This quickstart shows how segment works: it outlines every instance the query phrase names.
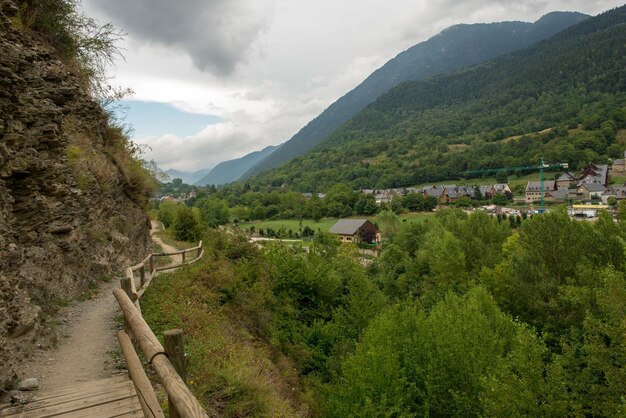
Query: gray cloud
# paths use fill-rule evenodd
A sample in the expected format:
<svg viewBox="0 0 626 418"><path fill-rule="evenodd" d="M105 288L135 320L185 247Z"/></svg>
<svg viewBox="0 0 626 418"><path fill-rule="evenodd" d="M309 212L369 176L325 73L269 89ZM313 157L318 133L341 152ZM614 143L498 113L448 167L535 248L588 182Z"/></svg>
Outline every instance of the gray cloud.
<svg viewBox="0 0 626 418"><path fill-rule="evenodd" d="M184 0L178 1L164 0L91 0L92 4L110 17L116 25L128 32L133 38L183 49L190 55L195 66L203 71L208 71L221 76L231 75L238 64L246 60L249 54L253 51L255 42L259 35L268 28L273 10L273 0L264 0L252 2L244 0Z"/></svg>

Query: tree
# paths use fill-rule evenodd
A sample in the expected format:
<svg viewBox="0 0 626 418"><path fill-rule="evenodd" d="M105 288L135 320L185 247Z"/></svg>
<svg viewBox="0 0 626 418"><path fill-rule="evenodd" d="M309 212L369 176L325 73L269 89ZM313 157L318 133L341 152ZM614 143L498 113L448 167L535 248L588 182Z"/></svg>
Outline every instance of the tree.
<svg viewBox="0 0 626 418"><path fill-rule="evenodd" d="M173 224L176 217L177 205L174 201L160 201L157 216L158 220L163 223L164 228L169 228Z"/></svg>
<svg viewBox="0 0 626 418"><path fill-rule="evenodd" d="M366 329L354 354L348 357L342 366L343 374L338 382L328 387L324 397L326 401L325 416L337 417L355 416L481 416L482 409L479 397L483 390L481 379L494 366L494 360L507 354L510 349L516 347L520 330L512 320L501 312L487 291L482 288L474 288L463 297L449 294L429 312L421 309L418 303L408 302L397 305L375 318Z"/></svg>
<svg viewBox="0 0 626 418"><path fill-rule="evenodd" d="M380 229L381 235L384 239L392 241L395 237L400 227L400 223L397 216L393 212L389 211L381 211L376 217L376 222Z"/></svg>
<svg viewBox="0 0 626 418"><path fill-rule="evenodd" d="M178 205L176 212L176 217L173 223L172 227L174 238L180 241L189 241L187 242L195 241L201 233L198 220L195 215L192 209L184 205Z"/></svg>
<svg viewBox="0 0 626 418"><path fill-rule="evenodd" d="M481 271L481 282L491 290L503 309L545 333L551 349L558 349L560 337L574 327L580 329L587 309L593 304L590 291L597 286L595 269L611 265L620 271L624 269L624 249L620 233L620 226L615 224L608 215L602 215L595 224L570 220L565 211L553 211L524 221L516 234L510 237L503 247L503 261L492 269Z"/></svg>
<svg viewBox="0 0 626 418"><path fill-rule="evenodd" d="M433 300L437 300L440 296L450 290L461 292L467 288L467 274L465 257L460 240L453 235L450 231L433 228L426 234L424 243L417 253L417 258L425 270L422 294L431 293Z"/></svg>
<svg viewBox="0 0 626 418"><path fill-rule="evenodd" d="M502 257L502 245L511 234L511 230L506 224L498 222L494 217L490 216L483 212L473 212L468 217L466 221L459 222L451 231L458 238L465 257L466 265L466 269L470 274L474 273L478 274L483 267L493 267L501 261Z"/></svg>
<svg viewBox="0 0 626 418"><path fill-rule="evenodd" d="M499 206L506 206L509 202L506 196L507 195L505 195L501 193L497 193L492 199L492 203Z"/></svg>
<svg viewBox="0 0 626 418"><path fill-rule="evenodd" d="M540 339L532 333L518 333L519 345L505 356L496 361L496 365L483 380L484 390L481 395L481 402L486 416L621 416L624 410L623 395L626 390L626 371L623 366L626 361L626 301L626 282L623 274L609 267L595 272L600 285L592 292L594 301L586 313L582 328L562 338L562 353L550 357L547 349Z"/></svg>
<svg viewBox="0 0 626 418"><path fill-rule="evenodd" d="M608 196L607 202L609 206L613 207L613 208L617 206L617 200L614 196L610 196L609 198Z"/></svg>
<svg viewBox="0 0 626 418"><path fill-rule="evenodd" d="M314 244L311 249L313 252L325 254L332 256L336 255L338 249L341 243L337 236L329 233L317 230L319 232L315 234L313 241Z"/></svg>
<svg viewBox="0 0 626 418"><path fill-rule="evenodd" d="M196 206L199 210L203 221L210 227L216 228L214 227L228 223L230 219L230 212L228 206L225 201L215 197L207 197L209 198L204 198L197 201Z"/></svg>
<svg viewBox="0 0 626 418"><path fill-rule="evenodd" d="M496 175L496 182L501 183L507 183L508 181L508 176L506 172L497 172Z"/></svg>
<svg viewBox="0 0 626 418"><path fill-rule="evenodd" d="M359 238L360 243L369 244L370 244L375 241L376 237L376 229L372 228L363 228L363 227L359 229L357 233Z"/></svg>
<svg viewBox="0 0 626 418"><path fill-rule="evenodd" d="M572 334L564 346L561 360L555 363L553 373L561 378L559 382L569 394L569 398L567 416L618 416L624 414L624 395L626 388L626 323L626 281L623 273L609 267L597 272L600 286L594 291L595 308L588 311L580 334Z"/></svg>
<svg viewBox="0 0 626 418"><path fill-rule="evenodd" d="M467 196L463 196L459 198L455 203L456 206L463 208L471 207L473 203L470 197Z"/></svg>

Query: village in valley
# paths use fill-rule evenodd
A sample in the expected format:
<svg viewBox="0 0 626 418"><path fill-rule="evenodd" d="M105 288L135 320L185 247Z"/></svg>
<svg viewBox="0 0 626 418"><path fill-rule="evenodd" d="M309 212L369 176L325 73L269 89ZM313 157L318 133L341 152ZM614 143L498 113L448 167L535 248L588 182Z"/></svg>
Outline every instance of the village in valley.
<svg viewBox="0 0 626 418"><path fill-rule="evenodd" d="M435 198L439 206L452 205L463 207L475 207L493 214L503 213L516 215L524 212L528 214L539 213L543 194L543 201L549 206L567 203L570 216L580 218L596 218L599 210L610 210L621 200L626 199L626 184L611 184L612 176L621 176L626 172L624 159L619 159L610 164L590 164L580 173L566 171L543 181L537 180L528 181L522 194L516 194L508 183L479 184L471 185L441 184L418 187L383 189L364 189L360 191L366 194L373 194L378 205L390 204L395 197L415 193ZM477 206L476 202L490 201L489 205Z"/></svg>
<svg viewBox="0 0 626 418"><path fill-rule="evenodd" d="M315 230L320 229L338 237L341 242L358 244L366 251L373 250L362 247L368 245L379 246L383 240L374 215L379 212L388 211L400 214L401 221L406 222L405 216L427 216L408 212L436 210L447 207L457 207L468 211L481 211L501 219L506 219L518 226L522 219L554 208L566 206L570 218L594 221L602 210L614 212L619 201L626 199L626 174L625 159L617 159L611 164L588 164L581 172L567 171L549 171L542 182L540 173L523 176L511 176L511 184L507 180L507 172L500 173L494 180L506 180L482 185L478 178L474 185L471 180L463 180L464 184L436 184L402 188L353 190L353 194L362 196L370 201L374 208L370 214L353 213L349 216L325 216L323 226L318 221L310 227L303 229L303 217L298 221L280 217L253 220L240 216L241 226L251 231L253 241L270 241L275 239L300 242L311 238ZM167 194L160 196L155 200L190 204L197 199L196 186L185 186L190 189L177 195ZM302 200L323 202L331 198L326 193L300 193ZM407 209L406 201L416 198L422 200L428 208ZM289 227L271 226L275 223L289 225L294 222L298 224Z"/></svg>

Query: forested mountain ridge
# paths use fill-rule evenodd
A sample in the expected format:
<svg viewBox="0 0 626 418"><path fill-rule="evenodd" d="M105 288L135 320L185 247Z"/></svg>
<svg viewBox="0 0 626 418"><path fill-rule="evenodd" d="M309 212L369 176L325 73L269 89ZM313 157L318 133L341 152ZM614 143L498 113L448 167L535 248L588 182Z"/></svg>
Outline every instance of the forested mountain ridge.
<svg viewBox="0 0 626 418"><path fill-rule="evenodd" d="M533 44L587 18L589 16L573 12L554 12L546 15L534 23L522 22L502 22L487 24L465 24L452 26L426 41L418 44L399 54L373 73L358 86L332 104L321 114L310 122L275 152L250 169L242 178L248 177L279 165L311 150L323 141L326 137L382 94L401 83L410 80L419 80L486 61Z"/></svg>
<svg viewBox="0 0 626 418"><path fill-rule="evenodd" d="M237 180L250 168L268 156L276 150L277 146L268 146L262 150L250 153L240 158L235 159L222 162L217 165L209 172L197 181L193 183L200 186L211 185L219 185L232 182Z"/></svg>
<svg viewBox="0 0 626 418"><path fill-rule="evenodd" d="M373 187L397 187L455 178L464 170L481 167L501 167L534 164L542 156L551 161L568 162L575 168L591 161L599 162L622 155L624 144L614 144L617 130L626 126L625 106L626 102L626 7L622 6L569 28L550 39L491 62L425 81L406 82L382 96L330 136L318 149L258 177L251 182L275 186L287 184L300 191L323 190L340 181L348 183L355 189ZM517 140L503 140L512 136L541 131L547 128L556 128L542 135L524 136Z"/></svg>

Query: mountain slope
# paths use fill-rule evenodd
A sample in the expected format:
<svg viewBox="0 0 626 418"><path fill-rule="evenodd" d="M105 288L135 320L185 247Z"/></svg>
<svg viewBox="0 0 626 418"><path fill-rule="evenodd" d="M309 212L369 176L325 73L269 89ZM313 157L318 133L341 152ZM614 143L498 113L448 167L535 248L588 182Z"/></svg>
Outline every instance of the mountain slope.
<svg viewBox="0 0 626 418"><path fill-rule="evenodd" d="M203 186L211 184L218 185L229 183L238 180L245 172L265 158L272 154L278 147L276 146L269 146L260 151L253 152L237 159L230 160L220 163L216 166L207 174L195 183L196 185Z"/></svg>
<svg viewBox="0 0 626 418"><path fill-rule="evenodd" d="M312 149L320 143L331 133L381 95L393 87L405 81L426 79L437 74L449 72L486 61L510 52L524 48L540 40L545 39L561 30L585 19L589 16L572 12L553 12L543 17L534 23L518 22L504 22L487 24L457 25L449 28L426 41L416 45L401 53L369 76L364 82L329 106L323 113L309 123L274 153L250 169L242 178L245 178L281 164Z"/></svg>
<svg viewBox="0 0 626 418"><path fill-rule="evenodd" d="M339 181L348 182L354 189L370 187L400 187L458 177L463 170L486 167L500 167L535 164L543 156L552 161L568 162L575 168L592 161L599 162L621 155L626 144L615 143L617 129L626 127L626 7L621 7L572 27L543 42L488 63L425 81L406 82L382 96L329 137L319 149L260 176L255 182L273 185L290 184L303 191L325 189ZM556 128L542 135L521 136L547 128Z"/></svg>

